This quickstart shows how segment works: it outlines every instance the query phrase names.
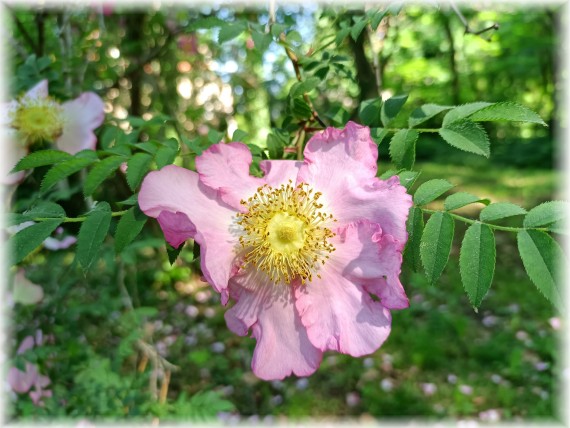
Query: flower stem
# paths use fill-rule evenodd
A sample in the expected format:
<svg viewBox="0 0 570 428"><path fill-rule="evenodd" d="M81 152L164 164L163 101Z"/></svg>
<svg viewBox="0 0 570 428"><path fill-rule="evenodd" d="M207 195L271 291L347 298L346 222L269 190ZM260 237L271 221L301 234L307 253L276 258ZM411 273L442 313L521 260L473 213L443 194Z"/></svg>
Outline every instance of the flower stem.
<svg viewBox="0 0 570 428"><path fill-rule="evenodd" d="M525 230L536 230L546 232L550 231L546 228L533 228L517 227L513 227L501 226L477 220L472 219L446 211L445 212L454 218L465 223L470 224L480 223L489 227L492 229L497 230L511 232L519 232ZM430 214L434 214L441 211L434 210L418 207L424 212Z"/></svg>
<svg viewBox="0 0 570 428"><path fill-rule="evenodd" d="M84 221L89 217L85 216L82 216L84 217L63 217L63 223L83 222ZM38 217L40 218L35 218L31 220L35 222L48 221L58 219L58 217ZM128 210L124 210L122 211L112 212L111 216L116 217L124 215Z"/></svg>

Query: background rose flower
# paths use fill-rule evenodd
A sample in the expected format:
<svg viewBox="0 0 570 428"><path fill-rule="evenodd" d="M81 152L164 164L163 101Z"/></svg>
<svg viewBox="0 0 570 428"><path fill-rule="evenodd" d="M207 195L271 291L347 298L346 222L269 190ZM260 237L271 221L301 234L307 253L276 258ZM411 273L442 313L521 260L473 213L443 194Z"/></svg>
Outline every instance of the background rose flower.
<svg viewBox="0 0 570 428"><path fill-rule="evenodd" d="M104 117L104 103L98 95L92 92L84 92L75 99L59 103L48 96L48 80L42 80L28 91L18 101L14 100L3 105L0 109L0 123L7 138L10 148L8 167L10 169L24 156L28 153L31 144L42 140L53 141L58 149L74 154L85 149L95 149L97 140L93 131L102 124ZM24 178L24 172L19 172L3 178L3 184L16 184Z"/></svg>
<svg viewBox="0 0 570 428"><path fill-rule="evenodd" d="M408 300L399 279L403 248L407 238L405 224L412 201L396 177L384 181L376 178L377 146L371 139L369 128L349 122L343 130L329 128L311 138L305 149L305 161L263 161L260 165L265 174L263 178L249 176L252 155L242 143L216 144L196 159L197 173L175 166L169 166L146 176L139 195L140 208L148 215L157 218L168 242L176 248L189 237L200 243L202 270L205 278L222 296L222 303L226 305L229 295L237 302L225 315L228 328L240 335L246 335L250 329L257 342L252 363L253 372L262 379L281 379L293 373L299 376L311 375L318 367L324 351L331 350L357 356L367 355L377 350L389 335L391 321L390 310L408 307Z"/></svg>

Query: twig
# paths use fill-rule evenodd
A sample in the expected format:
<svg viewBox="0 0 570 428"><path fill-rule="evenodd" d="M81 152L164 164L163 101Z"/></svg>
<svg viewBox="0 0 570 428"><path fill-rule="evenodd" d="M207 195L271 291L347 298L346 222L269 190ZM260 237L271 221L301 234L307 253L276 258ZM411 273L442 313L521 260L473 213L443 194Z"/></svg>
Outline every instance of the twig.
<svg viewBox="0 0 570 428"><path fill-rule="evenodd" d="M471 34L479 36L484 33L491 30L499 30L499 23L494 23L490 26L481 30L477 31L472 30L467 20L454 2L453 0L449 0L450 5L454 12L458 17L464 26L465 30L464 34Z"/></svg>
<svg viewBox="0 0 570 428"><path fill-rule="evenodd" d="M303 81L302 75L300 69L300 65L298 59L296 55L289 47L285 45L285 37L283 33L280 37L280 39L284 46L287 55L291 62L293 66L296 77L299 82ZM311 110L312 114L312 119L319 123L322 127L326 128L327 126L317 113L312 102L309 97L307 93L304 93L303 96L304 99L309 106Z"/></svg>

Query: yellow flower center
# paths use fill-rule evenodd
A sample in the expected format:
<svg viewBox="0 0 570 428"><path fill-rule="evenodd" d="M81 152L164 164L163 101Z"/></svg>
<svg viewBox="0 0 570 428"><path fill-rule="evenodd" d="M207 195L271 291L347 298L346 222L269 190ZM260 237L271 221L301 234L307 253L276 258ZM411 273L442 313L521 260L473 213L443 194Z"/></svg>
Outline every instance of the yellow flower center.
<svg viewBox="0 0 570 428"><path fill-rule="evenodd" d="M20 103L17 110L13 114L11 126L19 131L24 137L27 143L32 143L44 140L53 141L59 137L63 131L64 119L61 106L50 98L36 99L23 98Z"/></svg>
<svg viewBox="0 0 570 428"><path fill-rule="evenodd" d="M314 193L305 182L294 187L290 180L288 184L275 188L265 185L257 189L256 193L246 201L242 199L241 203L248 208L248 213L238 213L238 224L244 229L239 241L245 253L242 268L252 265L267 274L273 283L278 284L283 282L288 284L296 278L300 278L302 284L312 280L314 274L320 278L317 271L335 248L327 240L336 234L324 225L336 221L332 215L321 212L322 204L317 202L321 195L319 192Z"/></svg>

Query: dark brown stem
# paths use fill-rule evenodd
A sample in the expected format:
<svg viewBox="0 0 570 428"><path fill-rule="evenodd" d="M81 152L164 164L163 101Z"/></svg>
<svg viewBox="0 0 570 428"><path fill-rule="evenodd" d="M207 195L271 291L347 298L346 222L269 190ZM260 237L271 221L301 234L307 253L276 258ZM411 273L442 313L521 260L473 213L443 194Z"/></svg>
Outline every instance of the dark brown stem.
<svg viewBox="0 0 570 428"><path fill-rule="evenodd" d="M303 82L303 78L301 72L301 68L296 55L290 48L284 45L285 51L293 66L296 77L299 82ZM307 93L303 93L303 97L305 101L309 106L311 110L312 114L312 119L318 123L323 127L326 128L327 126L317 113L312 102ZM285 42L285 37L283 33L280 38L283 43Z"/></svg>
<svg viewBox="0 0 570 428"><path fill-rule="evenodd" d="M442 18L443 25L445 32L449 45L449 66L451 71L452 77L452 100L455 105L460 105L460 88L459 75L455 58L456 51L455 44L449 18L444 14Z"/></svg>
<svg viewBox="0 0 570 428"><path fill-rule="evenodd" d="M471 34L479 36L484 33L491 30L499 30L499 23L493 23L492 25L481 30L476 31L472 30L467 21L465 17L454 2L454 1L450 0L450 5L454 12L463 24L465 29L464 34Z"/></svg>

